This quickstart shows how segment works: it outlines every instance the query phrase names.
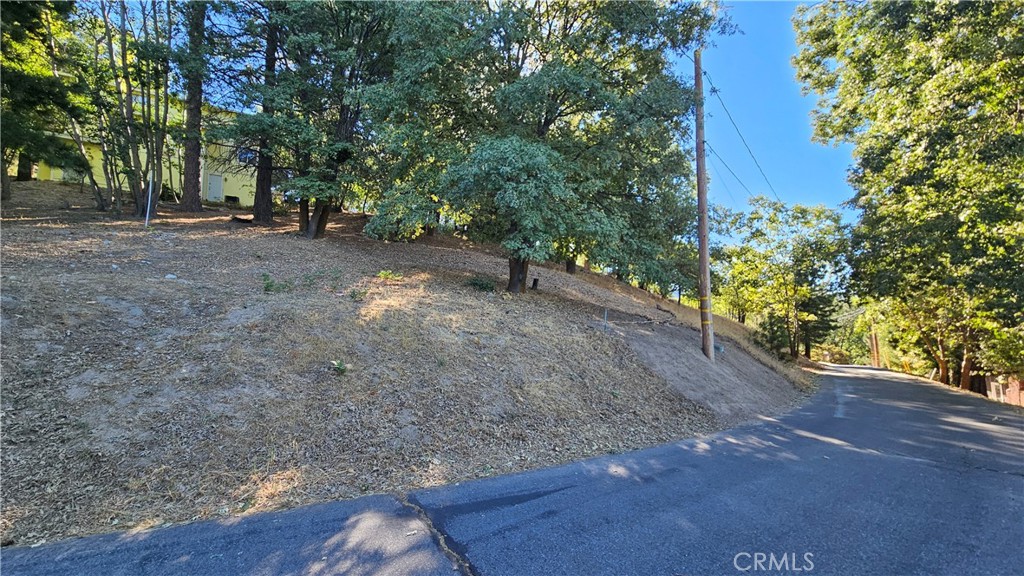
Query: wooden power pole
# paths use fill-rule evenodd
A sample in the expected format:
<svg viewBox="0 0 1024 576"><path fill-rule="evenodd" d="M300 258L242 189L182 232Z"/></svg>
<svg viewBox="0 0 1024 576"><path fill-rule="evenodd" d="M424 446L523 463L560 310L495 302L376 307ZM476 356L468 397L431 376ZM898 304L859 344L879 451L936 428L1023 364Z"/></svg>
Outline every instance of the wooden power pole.
<svg viewBox="0 0 1024 576"><path fill-rule="evenodd" d="M715 361L713 318L711 307L711 293L707 193L707 182L705 160L703 87L701 60L701 48L694 52L696 107L696 160L698 207L699 279L698 283L702 341L702 349L706 357L711 361Z"/></svg>

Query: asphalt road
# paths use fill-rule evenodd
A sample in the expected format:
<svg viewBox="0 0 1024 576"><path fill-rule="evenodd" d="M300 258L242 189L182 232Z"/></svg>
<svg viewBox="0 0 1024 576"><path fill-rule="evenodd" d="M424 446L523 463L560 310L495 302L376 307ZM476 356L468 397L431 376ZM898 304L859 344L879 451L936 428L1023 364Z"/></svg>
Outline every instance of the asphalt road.
<svg viewBox="0 0 1024 576"><path fill-rule="evenodd" d="M401 497L379 496L261 515L240 520L197 523L136 534L115 534L0 552L0 570L4 575L125 574L326 574L631 575L841 574L924 575L1024 575L1024 417L1020 411L899 375L866 368L837 368L807 405L779 419L638 452L600 458L556 468L415 492Z"/></svg>

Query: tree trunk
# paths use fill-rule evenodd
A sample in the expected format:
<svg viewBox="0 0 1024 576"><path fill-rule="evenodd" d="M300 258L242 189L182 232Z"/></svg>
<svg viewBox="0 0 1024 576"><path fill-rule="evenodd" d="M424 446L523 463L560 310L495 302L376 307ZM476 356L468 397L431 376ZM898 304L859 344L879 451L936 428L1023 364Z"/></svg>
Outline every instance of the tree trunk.
<svg viewBox="0 0 1024 576"><path fill-rule="evenodd" d="M310 221L309 204L309 199L304 198L299 201L299 230L300 234L306 234L308 230Z"/></svg>
<svg viewBox="0 0 1024 576"><path fill-rule="evenodd" d="M936 359L938 365L939 371L938 378L940 383L947 385L951 384L950 383L949 374L949 363L947 359L943 358Z"/></svg>
<svg viewBox="0 0 1024 576"><path fill-rule="evenodd" d="M812 344L810 335L805 332L803 336L804 354L805 358L810 360L811 356L811 352Z"/></svg>
<svg viewBox="0 0 1024 576"><path fill-rule="evenodd" d="M253 220L255 224L266 225L273 224L274 215L273 210L272 185L273 159L267 150L269 144L267 138L260 138L259 143L260 148L258 152L255 186L256 192L254 197L253 212Z"/></svg>
<svg viewBox="0 0 1024 576"><path fill-rule="evenodd" d="M18 164L17 168L16 181L28 181L32 180L32 173L33 161L23 152L18 155Z"/></svg>
<svg viewBox="0 0 1024 576"><path fill-rule="evenodd" d="M570 274L576 274L577 270L577 263L575 259L571 258L566 260L565 264L566 268L566 272Z"/></svg>
<svg viewBox="0 0 1024 576"><path fill-rule="evenodd" d="M159 68L161 74L157 77L163 82L158 82L159 86L155 93L154 101L157 105L154 116L159 115L155 132L155 140L154 170L157 186L155 190L156 196L152 202L153 213L156 214L156 206L162 194L164 179L163 165L161 161L165 154L170 104L170 66L165 65ZM157 16L158 5L157 1L153 0L154 33L158 43L170 52L172 45L172 8L170 0L162 4L166 8L163 32L163 37L160 36L159 18Z"/></svg>
<svg viewBox="0 0 1024 576"><path fill-rule="evenodd" d="M203 50L205 43L205 29L207 6L205 1L188 2L184 7L187 15L188 52L186 66L183 66L186 93L185 106L186 119L185 126L183 171L184 177L181 204L182 210L188 212L202 212L201 195L201 173L203 84L206 66L206 60Z"/></svg>
<svg viewBox="0 0 1024 576"><path fill-rule="evenodd" d="M524 259L514 258L509 258L509 281L507 287L508 293L525 293L527 285L527 280L529 261Z"/></svg>
<svg viewBox="0 0 1024 576"><path fill-rule="evenodd" d="M138 148L140 143L136 131L135 121L134 88L129 71L129 58L127 22L127 3L119 4L119 23L115 26L112 20L107 4L104 0L100 0L100 10L104 24L103 30L106 48L112 73L120 118L122 124L119 131L121 145L126 149L130 164L125 171L129 192L136 203L136 215L141 205L137 202L141 195L142 181L144 174ZM119 52L114 49L114 32L117 32Z"/></svg>
<svg viewBox="0 0 1024 576"><path fill-rule="evenodd" d="M269 225L273 223L272 174L273 168L273 158L271 154L269 139L264 135L259 140L256 183L253 211L255 223ZM267 30L267 38L265 47L264 78L264 86L268 89L276 84L276 70L278 43L278 33L276 25L270 24ZM265 96L262 100L262 114L272 116L274 112L273 100ZM305 214L300 214L300 232L305 232L305 226L308 221L308 202ZM268 18L273 18L273 14L268 14Z"/></svg>
<svg viewBox="0 0 1024 576"><path fill-rule="evenodd" d="M439 210L435 210L433 213L433 222L426 227L426 236L435 236L436 230L440 223L441 214Z"/></svg>
<svg viewBox="0 0 1024 576"><path fill-rule="evenodd" d="M965 348L964 355L961 365L960 378L960 388L967 391L971 391L971 372L973 365L973 357L969 349Z"/></svg>
<svg viewBox="0 0 1024 576"><path fill-rule="evenodd" d="M790 356L794 359L799 358L799 336L800 332L799 327L799 322L795 317L790 319L791 324L787 328L787 336L789 352Z"/></svg>
<svg viewBox="0 0 1024 576"><path fill-rule="evenodd" d="M309 220L305 233L307 238L312 240L322 238L325 233L327 224L331 210L331 203L328 201L317 199L312 216Z"/></svg>
<svg viewBox="0 0 1024 576"><path fill-rule="evenodd" d="M0 154L0 201L6 202L11 200L11 179L7 171L6 151L2 151Z"/></svg>

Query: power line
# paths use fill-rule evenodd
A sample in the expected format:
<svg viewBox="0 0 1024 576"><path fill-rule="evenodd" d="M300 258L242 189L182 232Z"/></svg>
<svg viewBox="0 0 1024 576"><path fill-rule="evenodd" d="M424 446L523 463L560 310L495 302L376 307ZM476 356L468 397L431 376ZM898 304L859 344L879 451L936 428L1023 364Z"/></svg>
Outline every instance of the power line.
<svg viewBox="0 0 1024 576"><path fill-rule="evenodd" d="M728 171L751 197L755 196L731 168L721 155L716 152L709 144L705 143L709 151L720 160L725 167Z"/></svg>
<svg viewBox="0 0 1024 576"><path fill-rule="evenodd" d="M720 95L720 90L715 87L709 76L705 73L711 87L711 93L716 96L722 107L753 161L778 202L782 202L778 195L755 156L736 123Z"/></svg>
<svg viewBox="0 0 1024 576"><path fill-rule="evenodd" d="M730 189L727 185L725 181L721 176L721 172L717 168L717 162L715 162L713 158L709 158L711 161L711 166L713 171L718 178L720 183L726 192L733 204L738 204L738 203L731 193Z"/></svg>
<svg viewBox="0 0 1024 576"><path fill-rule="evenodd" d="M702 76L706 78L711 88L711 93L717 98L740 139L744 145L748 153L777 201L782 202L773 186L769 180L730 112L720 94L721 90L716 87L710 75L707 71L702 71ZM692 61L694 59L688 54L684 53L682 54ZM721 159L721 156L716 153L714 154Z"/></svg>

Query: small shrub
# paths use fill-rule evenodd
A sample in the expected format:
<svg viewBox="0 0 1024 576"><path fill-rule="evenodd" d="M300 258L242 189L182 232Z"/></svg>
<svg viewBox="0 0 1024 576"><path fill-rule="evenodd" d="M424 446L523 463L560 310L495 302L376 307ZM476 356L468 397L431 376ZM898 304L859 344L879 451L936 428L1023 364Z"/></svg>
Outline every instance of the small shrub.
<svg viewBox="0 0 1024 576"><path fill-rule="evenodd" d="M349 297L356 302L362 302L368 294L368 289L352 289L349 293Z"/></svg>
<svg viewBox="0 0 1024 576"><path fill-rule="evenodd" d="M287 203L281 198L276 196L273 198L273 202L272 213L276 216L280 216L282 217L287 216L290 214L292 206Z"/></svg>
<svg viewBox="0 0 1024 576"><path fill-rule="evenodd" d="M403 275L399 273L396 273L390 270L381 270L377 275L378 278L389 281L398 281L402 279Z"/></svg>
<svg viewBox="0 0 1024 576"><path fill-rule="evenodd" d="M348 370L348 366L342 361L337 360L333 360L331 363L331 369L335 372L340 375L344 375Z"/></svg>
<svg viewBox="0 0 1024 576"><path fill-rule="evenodd" d="M494 292L496 288L496 284L494 280L480 276L474 276L467 281L467 285L481 291L488 292Z"/></svg>
<svg viewBox="0 0 1024 576"><path fill-rule="evenodd" d="M278 293L291 291L293 285L288 281L275 281L267 272L262 275L264 291L266 293Z"/></svg>

